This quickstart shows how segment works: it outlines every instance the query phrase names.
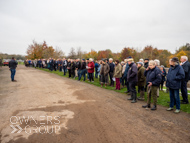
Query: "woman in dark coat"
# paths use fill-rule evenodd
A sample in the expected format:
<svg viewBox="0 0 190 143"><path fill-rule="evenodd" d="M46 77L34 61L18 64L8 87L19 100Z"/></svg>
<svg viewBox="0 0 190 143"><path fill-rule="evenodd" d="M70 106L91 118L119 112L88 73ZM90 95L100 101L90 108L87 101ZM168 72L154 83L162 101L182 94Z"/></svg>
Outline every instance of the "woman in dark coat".
<svg viewBox="0 0 190 143"><path fill-rule="evenodd" d="M186 76L185 75L183 68L179 65L179 61L177 57L173 57L175 58L172 58L171 62L171 66L168 72L166 85L169 89L170 93L170 108L167 109L167 111L172 111L174 106L174 99L176 102L176 109L175 113L179 113L180 111L180 103L179 90L181 87L181 83L182 79Z"/></svg>

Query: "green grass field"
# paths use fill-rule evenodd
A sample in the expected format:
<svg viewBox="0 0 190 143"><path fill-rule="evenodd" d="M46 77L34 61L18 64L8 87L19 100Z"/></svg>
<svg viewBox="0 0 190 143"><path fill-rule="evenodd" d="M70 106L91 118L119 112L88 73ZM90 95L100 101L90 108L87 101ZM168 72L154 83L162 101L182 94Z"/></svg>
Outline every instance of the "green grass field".
<svg viewBox="0 0 190 143"><path fill-rule="evenodd" d="M170 100L169 93L166 93L162 91L160 91L160 97L158 99L158 105L163 105L161 106L169 107L169 103L167 103L171 101ZM56 74L60 76L66 77L70 77L69 76L67 72L66 76L63 76L63 72L56 71L52 71L52 72L48 69L36 68L38 69L52 73ZM126 87L120 90L115 90L114 89L116 88L114 87L106 86L108 87L102 87L108 90L113 90L120 93L126 94L127 93L123 93L128 89ZM94 82L83 81L83 76L81 79L81 82L85 82L89 84L92 84L96 86L101 87L100 82L99 84L99 79L94 78ZM185 112L190 113L190 104L181 104L181 110ZM147 96L145 92L145 101L147 100ZM78 77L74 79L72 78L74 80L78 80ZM189 98L190 100L190 96L189 94ZM180 98L182 99L181 95ZM136 95L139 96L139 94ZM188 91L189 92L190 94L190 91ZM145 103L146 105L146 102Z"/></svg>

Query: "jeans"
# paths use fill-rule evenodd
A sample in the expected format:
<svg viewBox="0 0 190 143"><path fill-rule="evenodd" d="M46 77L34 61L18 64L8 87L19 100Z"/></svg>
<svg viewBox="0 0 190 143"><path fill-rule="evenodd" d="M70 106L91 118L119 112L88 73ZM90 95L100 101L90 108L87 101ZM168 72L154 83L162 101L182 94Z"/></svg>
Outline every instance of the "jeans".
<svg viewBox="0 0 190 143"><path fill-rule="evenodd" d="M16 69L10 69L11 71L11 79L13 82L14 78L16 72Z"/></svg>
<svg viewBox="0 0 190 143"><path fill-rule="evenodd" d="M59 66L59 70L61 73L62 69L62 66Z"/></svg>
<svg viewBox="0 0 190 143"><path fill-rule="evenodd" d="M63 66L63 71L65 76L66 74L67 70L66 72L67 68L68 67Z"/></svg>
<svg viewBox="0 0 190 143"><path fill-rule="evenodd" d="M78 74L78 78L80 76L81 72L81 70L79 68L77 72Z"/></svg>
<svg viewBox="0 0 190 143"><path fill-rule="evenodd" d="M98 68L95 68L95 78L98 78Z"/></svg>
<svg viewBox="0 0 190 143"><path fill-rule="evenodd" d="M84 76L84 82L86 78L86 69L82 69L84 70L80 70L79 79L77 80L81 80L81 77Z"/></svg>
<svg viewBox="0 0 190 143"><path fill-rule="evenodd" d="M170 90L170 107L173 108L174 106L174 101L176 101L176 109L180 110L180 100L179 93L179 89L171 89L170 87L169 92Z"/></svg>

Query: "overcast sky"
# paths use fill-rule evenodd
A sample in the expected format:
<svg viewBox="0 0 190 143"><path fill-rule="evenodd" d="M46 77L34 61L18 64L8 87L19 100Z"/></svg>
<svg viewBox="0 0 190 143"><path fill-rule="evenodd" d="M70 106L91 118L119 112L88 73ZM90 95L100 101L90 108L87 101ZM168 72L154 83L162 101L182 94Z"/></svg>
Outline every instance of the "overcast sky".
<svg viewBox="0 0 190 143"><path fill-rule="evenodd" d="M120 52L125 47L133 47L142 49L147 45L151 45L160 49L167 49L173 52L179 47L190 42L190 0L0 0L0 52L11 54L21 54L25 55L27 47L34 40L37 42L41 43L45 40L49 46L60 47L67 55L72 47L76 48L81 47L83 51L89 52L90 49L99 50L111 49L114 52Z"/></svg>

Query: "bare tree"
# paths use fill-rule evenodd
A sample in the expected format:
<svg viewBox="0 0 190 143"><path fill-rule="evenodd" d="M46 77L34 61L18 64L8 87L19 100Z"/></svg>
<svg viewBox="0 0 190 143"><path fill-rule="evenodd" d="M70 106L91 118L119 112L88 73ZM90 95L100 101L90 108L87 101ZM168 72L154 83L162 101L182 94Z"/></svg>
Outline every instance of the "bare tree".
<svg viewBox="0 0 190 143"><path fill-rule="evenodd" d="M72 47L71 49L68 57L73 59L77 57L76 56L75 49Z"/></svg>

